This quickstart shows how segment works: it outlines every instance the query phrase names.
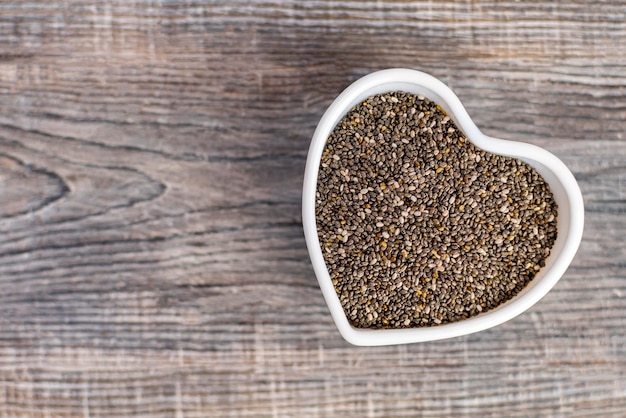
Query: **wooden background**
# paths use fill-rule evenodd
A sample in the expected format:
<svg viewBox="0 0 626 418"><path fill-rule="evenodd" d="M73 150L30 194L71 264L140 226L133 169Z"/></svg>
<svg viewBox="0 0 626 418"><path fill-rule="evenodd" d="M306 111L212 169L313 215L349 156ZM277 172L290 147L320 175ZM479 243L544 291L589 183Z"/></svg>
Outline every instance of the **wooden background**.
<svg viewBox="0 0 626 418"><path fill-rule="evenodd" d="M626 417L626 4L622 1L439 1L425 2L341 0L336 1L66 0L5 0L0 3L0 417L8 417L538 417ZM495 329L448 341L379 348L356 348L343 341L333 324L310 265L301 228L300 197L307 148L317 122L334 97L355 79L371 71L396 66L420 69L439 77L456 91L479 127L489 135L534 143L552 151L572 169L583 191L587 212L584 238L574 263L552 292L528 312Z"/></svg>

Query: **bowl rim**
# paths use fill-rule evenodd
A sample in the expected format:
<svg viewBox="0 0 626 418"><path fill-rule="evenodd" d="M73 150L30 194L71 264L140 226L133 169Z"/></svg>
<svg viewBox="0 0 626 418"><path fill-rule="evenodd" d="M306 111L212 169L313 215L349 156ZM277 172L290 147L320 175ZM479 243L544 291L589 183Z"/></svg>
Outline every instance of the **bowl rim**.
<svg viewBox="0 0 626 418"><path fill-rule="evenodd" d="M582 238L584 219L584 206L580 189L573 175L562 161L545 149L526 143L495 138L484 135L477 127L454 92L440 80L424 72L402 68L392 68L371 73L355 81L338 96L328 108L320 120L311 141L307 157L303 186L302 205L302 220L306 243L315 274L335 324L343 338L354 345L365 346L378 346L438 340L470 334L499 325L521 314L540 300L557 283L573 259ZM353 327L348 321L329 275L320 246L315 215L315 197L321 156L328 137L341 118L359 101L373 94L401 89L396 87L408 84L430 92L437 98L428 97L443 107L472 143L489 152L533 161L549 170L562 185L568 204L569 214L563 246L550 267L541 277L535 277L529 290L525 289L510 300L494 309L464 320L432 327L393 329L362 329Z"/></svg>

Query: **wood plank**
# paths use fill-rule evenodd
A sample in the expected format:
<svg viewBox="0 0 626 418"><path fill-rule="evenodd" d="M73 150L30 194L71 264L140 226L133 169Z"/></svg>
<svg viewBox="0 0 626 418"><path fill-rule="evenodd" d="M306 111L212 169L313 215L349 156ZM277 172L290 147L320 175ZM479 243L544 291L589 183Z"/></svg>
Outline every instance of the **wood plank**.
<svg viewBox="0 0 626 418"><path fill-rule="evenodd" d="M626 242L626 42L626 7L619 1L524 2L504 1L435 2L311 1L92 1L78 0L41 2L7 1L0 5L0 416L15 417L173 417L482 416L623 417L626 413ZM357 78L374 70L399 66L429 71L452 87L485 134L534 143L555 153L571 168L582 189L587 212L583 242L571 267L554 289L530 311L492 330L446 341L390 347L356 348L343 341L334 327L310 265L301 228L300 201L304 166L310 138L322 113L340 91Z"/></svg>

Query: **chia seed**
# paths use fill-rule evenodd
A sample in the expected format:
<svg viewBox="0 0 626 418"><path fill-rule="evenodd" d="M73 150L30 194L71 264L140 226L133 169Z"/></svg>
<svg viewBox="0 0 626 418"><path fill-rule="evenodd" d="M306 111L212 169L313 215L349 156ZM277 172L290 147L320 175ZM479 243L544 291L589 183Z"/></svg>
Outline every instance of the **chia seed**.
<svg viewBox="0 0 626 418"><path fill-rule="evenodd" d="M459 321L493 309L517 295L544 265L557 236L557 206L546 182L532 167L520 160L488 153L475 146L437 104L423 97L397 91L370 97L350 110L336 126L327 141L321 160L316 193L316 217L319 240L331 279L350 323L357 328L400 328L434 326Z"/></svg>

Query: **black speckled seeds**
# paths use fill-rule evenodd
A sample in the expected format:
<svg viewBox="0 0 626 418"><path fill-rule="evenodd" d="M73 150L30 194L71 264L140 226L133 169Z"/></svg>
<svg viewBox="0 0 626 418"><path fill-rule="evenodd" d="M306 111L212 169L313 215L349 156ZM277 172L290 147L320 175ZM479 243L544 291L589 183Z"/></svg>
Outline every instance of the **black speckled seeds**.
<svg viewBox="0 0 626 418"><path fill-rule="evenodd" d="M520 160L486 153L470 143L441 108L423 97L401 92L372 96L353 108L338 124L328 139L322 158L317 185L316 216L319 239L330 275L346 315L353 326L361 328L398 328L430 326L458 321L494 308L513 297L527 285L543 265L556 239L557 206L546 183L535 170Z"/></svg>

